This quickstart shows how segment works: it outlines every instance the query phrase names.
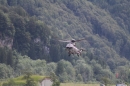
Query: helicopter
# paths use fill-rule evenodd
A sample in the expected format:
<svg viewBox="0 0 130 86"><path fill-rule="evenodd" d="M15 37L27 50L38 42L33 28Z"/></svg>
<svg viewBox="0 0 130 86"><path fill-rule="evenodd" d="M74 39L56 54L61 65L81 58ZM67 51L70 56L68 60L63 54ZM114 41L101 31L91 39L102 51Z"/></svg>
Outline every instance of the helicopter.
<svg viewBox="0 0 130 86"><path fill-rule="evenodd" d="M66 49L68 52L68 56L71 56L71 54L74 54L72 55L77 54L77 56L81 56L82 51L86 51L83 49L78 49L76 46L76 42L78 42L86 39L80 39L78 40L72 39L70 40L65 41L63 40L58 40L61 42L67 42L69 44L66 45Z"/></svg>

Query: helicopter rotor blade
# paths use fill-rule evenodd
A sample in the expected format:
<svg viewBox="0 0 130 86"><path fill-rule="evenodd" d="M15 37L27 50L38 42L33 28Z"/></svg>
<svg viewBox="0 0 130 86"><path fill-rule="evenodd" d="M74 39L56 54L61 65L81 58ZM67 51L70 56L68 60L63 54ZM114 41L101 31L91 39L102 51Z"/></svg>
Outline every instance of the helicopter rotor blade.
<svg viewBox="0 0 130 86"><path fill-rule="evenodd" d="M63 40L59 40L59 42L72 42L69 40L65 40L67 41Z"/></svg>
<svg viewBox="0 0 130 86"><path fill-rule="evenodd" d="M57 40L60 42L68 42L66 43L72 42L73 38L72 40ZM74 42L78 42L86 39L83 39L85 38L77 40L74 39Z"/></svg>
<svg viewBox="0 0 130 86"><path fill-rule="evenodd" d="M82 39L76 40L76 42L80 42L78 41L86 40L84 38Z"/></svg>

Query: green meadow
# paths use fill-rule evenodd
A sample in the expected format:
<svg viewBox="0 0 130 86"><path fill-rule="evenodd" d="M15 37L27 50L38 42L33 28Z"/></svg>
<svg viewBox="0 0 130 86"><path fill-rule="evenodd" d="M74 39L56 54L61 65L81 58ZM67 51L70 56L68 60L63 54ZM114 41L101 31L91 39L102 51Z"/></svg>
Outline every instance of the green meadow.
<svg viewBox="0 0 130 86"><path fill-rule="evenodd" d="M6 80L4 80L0 81L0 86L2 86L3 83L7 83L11 81L12 80L15 84L16 85L24 85L26 83L26 79L25 81L24 76L19 76L19 77ZM76 83L60 83L60 86L100 86L100 84L90 84ZM32 75L31 78L36 82L38 82L44 79L45 77L46 79L46 76L34 75ZM114 85L107 85L110 86L116 86Z"/></svg>
<svg viewBox="0 0 130 86"><path fill-rule="evenodd" d="M60 86L100 86L100 84L88 84L76 83L61 83ZM109 86L116 86L114 85L106 85Z"/></svg>
<svg viewBox="0 0 130 86"><path fill-rule="evenodd" d="M16 85L22 85L26 83L26 79L25 81L24 76L19 76L19 77L6 80L0 81L0 86L3 86L1 85L7 83L11 81L12 83L12 80L15 84ZM36 82L38 82L47 77L43 76L37 75L32 75L31 78Z"/></svg>
<svg viewBox="0 0 130 86"><path fill-rule="evenodd" d="M83 84L79 83L81 84L75 83L61 83L61 85L59 86L101 86L98 84Z"/></svg>
<svg viewBox="0 0 130 86"><path fill-rule="evenodd" d="M87 84L75 83L61 83L60 86L100 86L100 84Z"/></svg>
<svg viewBox="0 0 130 86"><path fill-rule="evenodd" d="M25 76L21 76L13 79L16 84L25 84L26 82L26 81L23 77ZM45 78L45 76L33 75L30 77L36 82L40 81Z"/></svg>

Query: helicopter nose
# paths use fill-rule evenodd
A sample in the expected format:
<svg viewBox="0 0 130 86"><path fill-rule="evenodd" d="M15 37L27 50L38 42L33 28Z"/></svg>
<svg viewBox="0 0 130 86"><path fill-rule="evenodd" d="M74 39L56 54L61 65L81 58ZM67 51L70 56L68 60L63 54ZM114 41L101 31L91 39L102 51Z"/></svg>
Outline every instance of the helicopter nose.
<svg viewBox="0 0 130 86"><path fill-rule="evenodd" d="M71 42L76 42L76 40L74 39L72 39Z"/></svg>

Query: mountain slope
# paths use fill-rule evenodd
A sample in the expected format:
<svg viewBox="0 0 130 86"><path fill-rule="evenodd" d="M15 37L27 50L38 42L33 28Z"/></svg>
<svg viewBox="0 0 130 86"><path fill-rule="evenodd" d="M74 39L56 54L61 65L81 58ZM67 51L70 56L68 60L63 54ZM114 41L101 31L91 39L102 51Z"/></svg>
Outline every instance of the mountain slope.
<svg viewBox="0 0 130 86"><path fill-rule="evenodd" d="M74 81L74 80L86 82L91 81L102 81L102 77L108 78L113 81L110 82L115 82L119 80L126 81L128 82L130 74L129 71L129 53L130 49L129 47L130 43L129 28L129 9L126 10L126 8L129 4L129 1L125 0L124 1L118 0L119 1L113 0L55 0L5 0L0 2L6 6L1 6L0 16L3 16L4 24L2 20L0 29L5 27L7 28L7 33L5 29L5 35L8 35L13 38L13 50L15 50L23 55L27 55L31 58L36 60L37 59L44 59L48 61L57 62L56 64L52 64L48 65L47 69L43 70L42 60L41 64L35 65L35 61L30 63L27 67L25 66L29 63L23 60L27 57L23 56L21 63L16 63L21 66L16 68L16 70L25 70L25 68L31 67L36 73L43 73L43 71L48 74L48 69L50 73L50 71L54 71L58 76L62 82ZM65 44L61 44L55 39L69 39L73 38L77 39L81 38L85 38L86 40L76 44L78 48L83 47L88 51L83 53L81 57L74 56L68 57L64 49ZM11 29L12 32L8 31L9 27L8 26L12 24ZM119 76L115 78L115 74L119 74ZM41 67L37 69L37 68L36 65ZM16 58L20 58L17 55ZM35 71L33 67L36 67ZM14 28L16 30L13 32ZM6 50L2 52L5 53ZM10 55L10 50L9 53Z"/></svg>
<svg viewBox="0 0 130 86"><path fill-rule="evenodd" d="M113 7L116 5L114 5L109 8L110 10L99 7L102 6L102 0L101 1L97 1L98 4L95 5L96 1L91 2L86 0L68 0L64 1L60 0L52 0L48 1L38 1L40 4L40 2L44 4L40 7L36 9L32 9L36 11L36 13L32 15L36 15L48 25L55 34L55 29L60 31L58 32L56 32L59 39L76 38L76 39L81 38L86 38L86 42L82 43L85 44L80 46L84 47L89 50L95 55L101 57L113 58L120 57L124 57L128 59L129 59L129 51L130 49L127 47L130 45L129 36L129 29L121 27L120 25L121 23L114 18L114 15L118 15L117 14L116 10L114 14L110 11L116 8ZM104 1L106 5L107 4L110 4L110 1L109 3ZM127 16L127 14L124 14L124 16ZM115 1L115 3L119 3L117 2ZM120 19L124 19L122 18L120 17ZM123 23L127 24L124 22L123 22ZM121 14L120 12L119 15Z"/></svg>
<svg viewBox="0 0 130 86"><path fill-rule="evenodd" d="M87 0L36 0L31 0L27 1L25 0L21 1L19 0L13 1L7 0L7 2L2 2L11 6L15 6L19 5L23 7L29 14L29 15L36 16L41 20L45 22L50 29L53 34L60 39L69 39L74 38L76 39L83 38L87 39L76 46L80 47L84 47L87 51L88 49L87 53L91 53L95 56L102 59L102 58L106 59L105 62L110 61L108 60L112 58L116 63L117 58L124 58L129 59L129 53L130 49L129 47L130 43L129 32L129 23L128 25L129 19L125 23L124 19L130 15L125 13L129 13L129 10L124 11L129 4L127 0L123 1L124 2L120 1L113 0L115 1L107 0L108 1L100 0L91 0L93 1ZM56 61L57 61L63 58L68 58L65 54L61 54L65 51L63 49L58 46L60 45L54 45L58 43L53 41L52 41L50 54L52 59ZM122 6L123 7L119 7L123 10L117 9L121 4ZM56 52L54 52L55 50L53 49L57 48ZM53 54L56 58L53 58ZM126 4L126 8L125 6L124 4ZM59 52L62 51L62 53Z"/></svg>

